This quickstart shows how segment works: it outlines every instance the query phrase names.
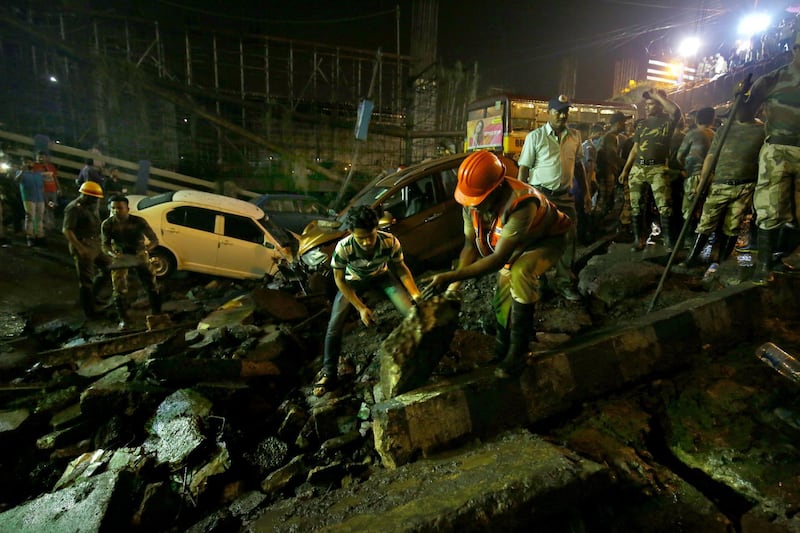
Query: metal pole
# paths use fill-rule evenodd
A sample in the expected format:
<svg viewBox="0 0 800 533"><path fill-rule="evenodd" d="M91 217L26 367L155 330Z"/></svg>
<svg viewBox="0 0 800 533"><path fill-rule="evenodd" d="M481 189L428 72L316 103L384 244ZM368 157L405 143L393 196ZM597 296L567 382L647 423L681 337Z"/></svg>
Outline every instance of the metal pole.
<svg viewBox="0 0 800 533"><path fill-rule="evenodd" d="M344 181L341 186L336 198L334 201L334 205L338 206L339 205L352 178L352 176L356 167L362 141L355 140L355 147L349 171ZM373 66L373 70L370 85L367 94L366 99L370 99L374 89L375 82L381 61L381 57L382 53L380 47L376 53L375 62Z"/></svg>
<svg viewBox="0 0 800 533"><path fill-rule="evenodd" d="M689 212L693 213L704 194L710 182L710 176L716 165L718 157L732 123L736 118L736 113L741 103L745 91L741 91L736 97L729 113L729 119L721 128L717 133L720 137L714 151L710 154L711 158L709 164L704 166L700 179L700 183L698 189L698 193L693 201ZM677 253L682 246L684 238L690 223L690 219L687 219L682 227L681 231L677 239L655 293L647 310L648 313L652 311L676 256ZM749 73L744 83L745 87L749 87L752 74Z"/></svg>

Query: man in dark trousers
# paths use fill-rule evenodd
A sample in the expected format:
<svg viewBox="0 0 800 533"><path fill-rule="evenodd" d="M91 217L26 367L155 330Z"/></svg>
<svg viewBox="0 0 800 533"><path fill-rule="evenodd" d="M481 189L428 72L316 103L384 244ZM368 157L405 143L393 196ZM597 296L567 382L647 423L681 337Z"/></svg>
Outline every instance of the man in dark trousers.
<svg viewBox="0 0 800 533"><path fill-rule="evenodd" d="M101 225L101 240L103 252L110 257L119 260L132 259L119 268L112 261L111 270L114 303L118 314L120 330L125 328L129 319L127 311L128 275L129 268L135 269L141 283L147 291L152 314L159 314L161 310L161 296L150 266L148 252L158 246L158 238L146 220L130 213L128 197L117 195L109 198L110 215Z"/></svg>
<svg viewBox="0 0 800 533"><path fill-rule="evenodd" d="M97 203L103 196L103 190L98 183L91 181L86 181L79 188L80 196L68 204L65 209L62 231L69 242L69 251L73 258L78 276L80 301L83 311L87 318L98 318L98 312L95 306L96 292L108 276L108 269L111 261L109 257L102 253L100 239L100 221L98 216Z"/></svg>

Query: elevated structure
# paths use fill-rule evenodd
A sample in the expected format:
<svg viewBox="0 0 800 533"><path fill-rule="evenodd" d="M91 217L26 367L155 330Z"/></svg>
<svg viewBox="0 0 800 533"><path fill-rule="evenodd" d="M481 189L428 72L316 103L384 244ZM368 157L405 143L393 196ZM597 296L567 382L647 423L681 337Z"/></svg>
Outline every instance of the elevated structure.
<svg viewBox="0 0 800 533"><path fill-rule="evenodd" d="M420 64L435 58L437 0L420 0L412 6L422 28L414 30L428 38L414 40L422 46L420 58L386 50L365 50L266 36L119 17L108 13L43 11L7 6L0 7L0 73L10 81L0 96L14 109L1 119L4 129L27 135L42 133L75 145L100 144L105 152L127 159L147 158L160 167L178 169L190 174L247 174L253 167L271 175L279 168L286 179L312 185L315 177L330 184L332 176L345 173L354 153L353 128L358 100L366 95L372 82L375 107L369 137L361 151L360 164L367 173L436 155L440 144L457 144L463 135L457 121L464 116L464 105L475 96L468 93L475 83L463 83L457 87L437 84L437 77L448 72L434 63L420 72ZM447 113L439 113L436 107L441 100L455 103ZM436 87L435 95L428 90L420 99L419 84ZM271 189L291 189L294 183L272 183ZM475 74L466 70L464 76L467 80ZM420 109L426 120L415 116Z"/></svg>

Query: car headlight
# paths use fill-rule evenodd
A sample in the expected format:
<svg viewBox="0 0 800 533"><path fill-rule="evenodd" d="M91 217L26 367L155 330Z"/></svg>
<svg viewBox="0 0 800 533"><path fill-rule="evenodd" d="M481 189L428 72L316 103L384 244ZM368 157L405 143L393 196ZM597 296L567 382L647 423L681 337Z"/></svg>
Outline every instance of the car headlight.
<svg viewBox="0 0 800 533"><path fill-rule="evenodd" d="M310 267L316 267L324 263L329 259L328 255L318 248L315 248L306 253L301 256L303 263Z"/></svg>

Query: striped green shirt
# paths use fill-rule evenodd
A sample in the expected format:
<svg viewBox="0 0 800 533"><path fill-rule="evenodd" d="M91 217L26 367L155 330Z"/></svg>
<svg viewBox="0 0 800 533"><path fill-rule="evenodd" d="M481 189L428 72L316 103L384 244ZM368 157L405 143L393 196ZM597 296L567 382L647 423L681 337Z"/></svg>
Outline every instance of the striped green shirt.
<svg viewBox="0 0 800 533"><path fill-rule="evenodd" d="M396 237L386 232L378 231L376 244L371 251L367 252L357 245L352 234L345 237L337 243L331 261L331 268L345 270L345 279L358 281L372 278L387 272L389 263L399 263L403 261L403 253L399 242Z"/></svg>

